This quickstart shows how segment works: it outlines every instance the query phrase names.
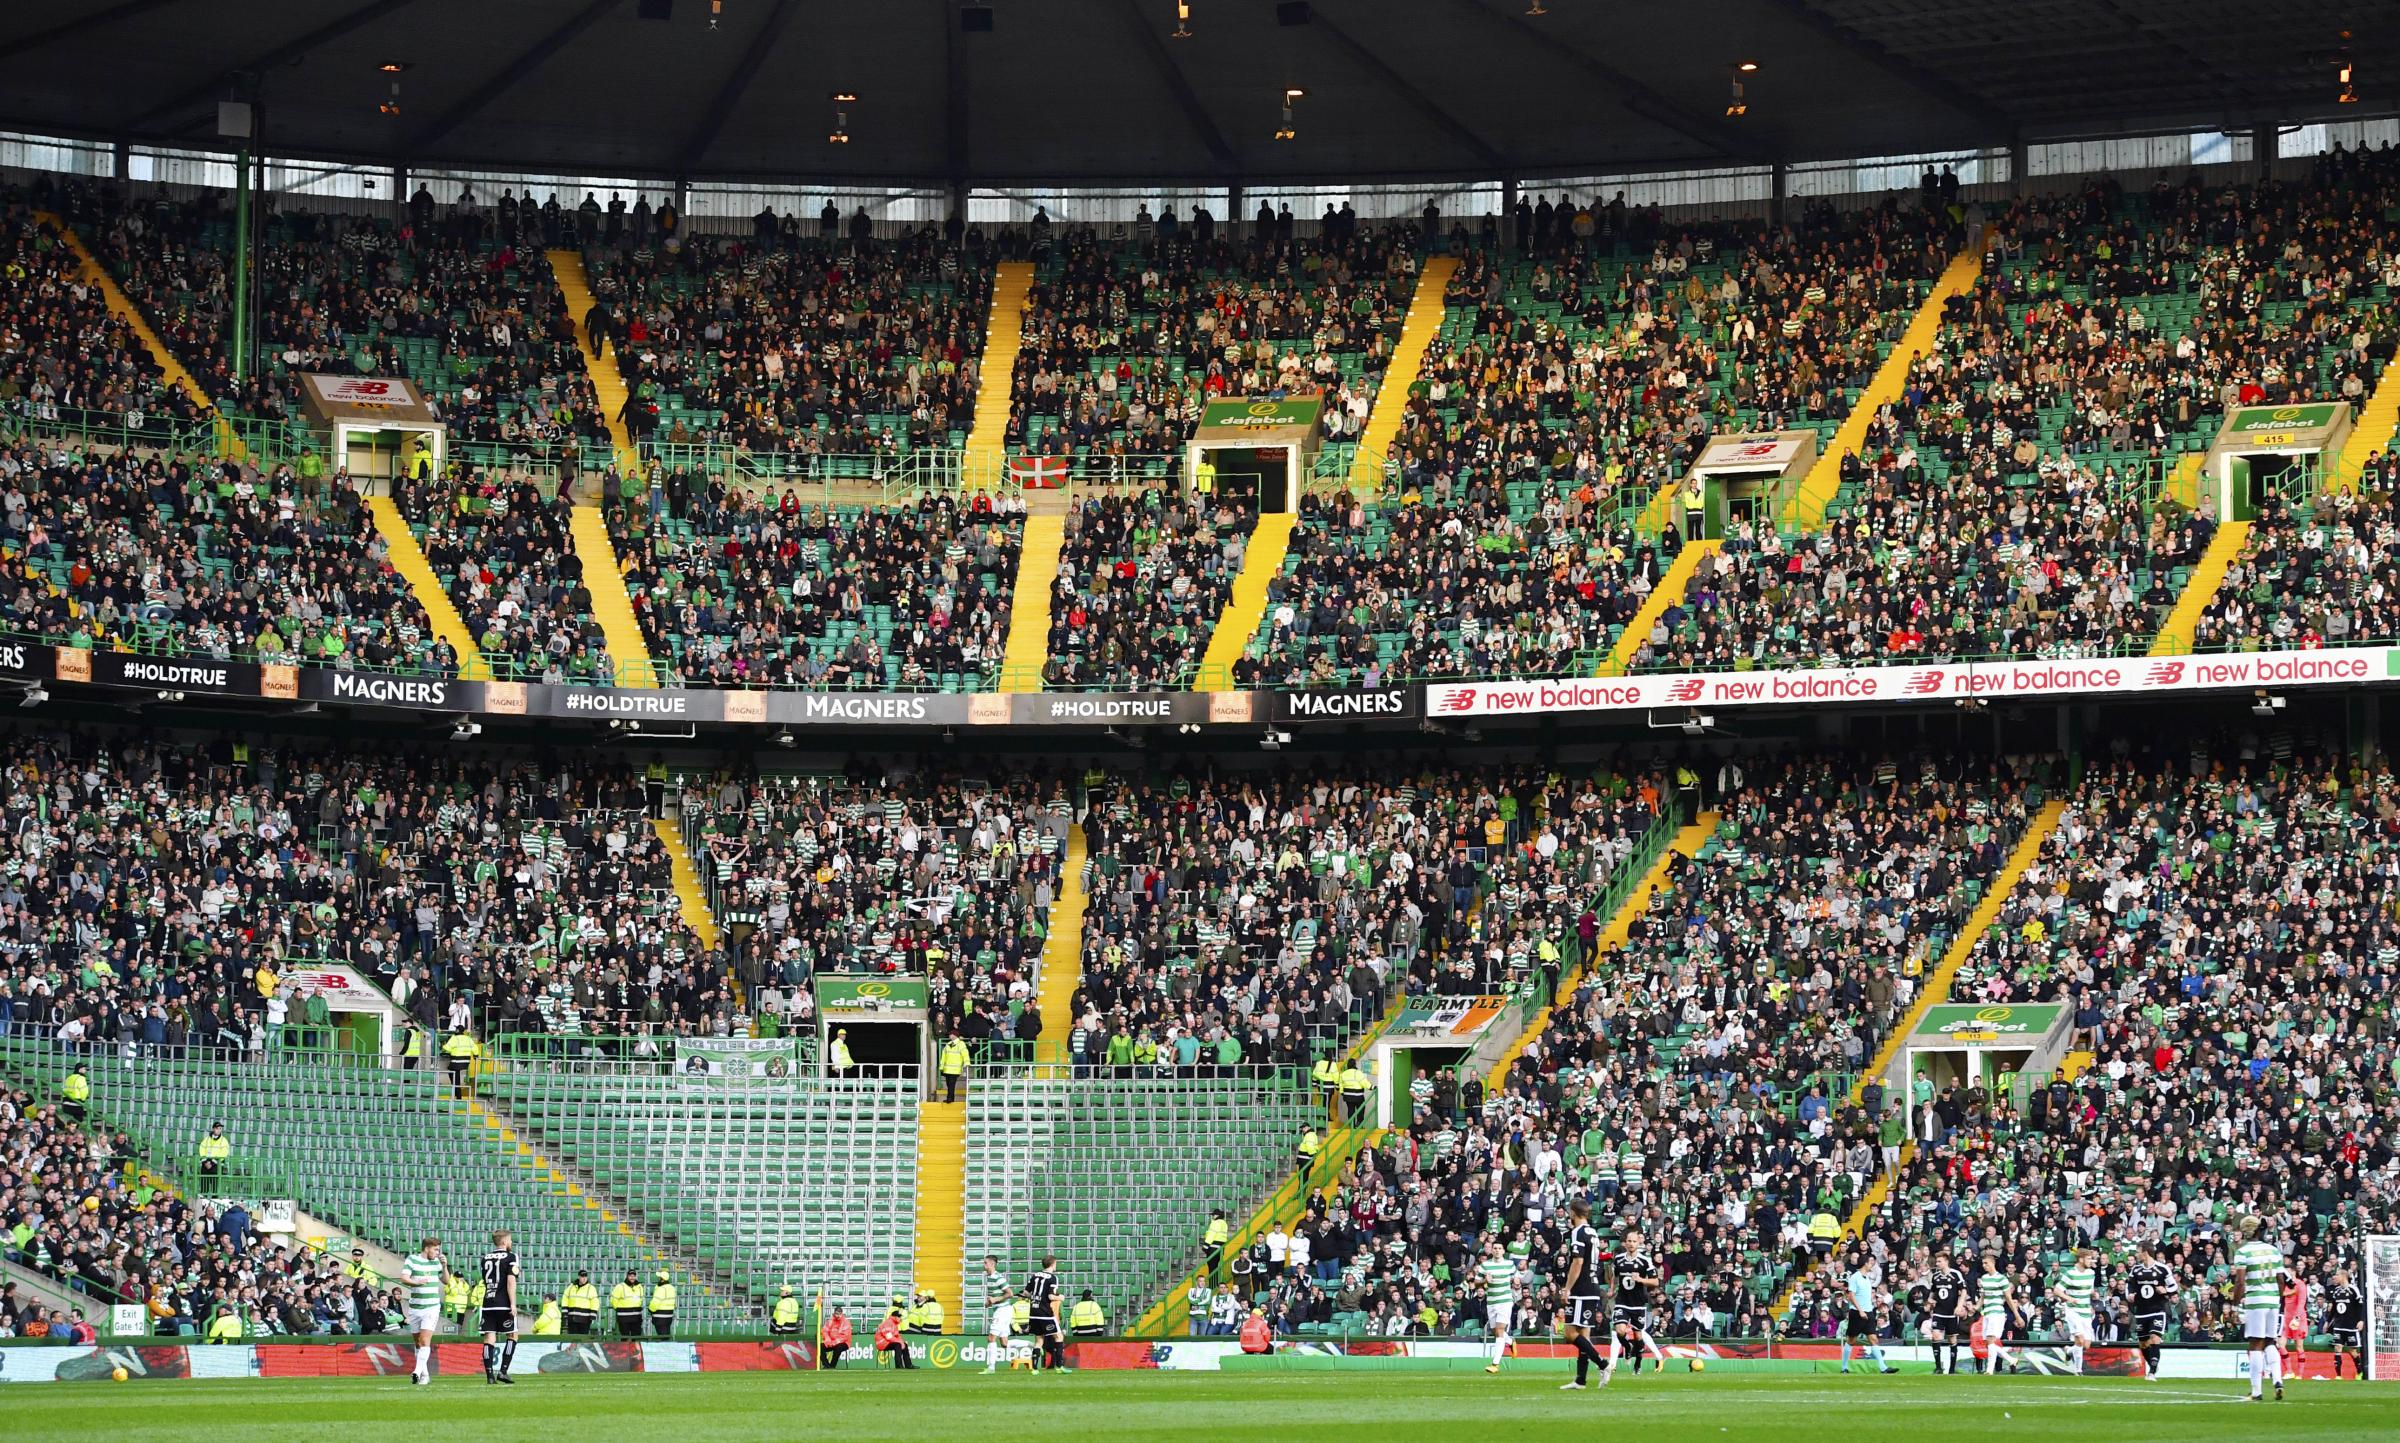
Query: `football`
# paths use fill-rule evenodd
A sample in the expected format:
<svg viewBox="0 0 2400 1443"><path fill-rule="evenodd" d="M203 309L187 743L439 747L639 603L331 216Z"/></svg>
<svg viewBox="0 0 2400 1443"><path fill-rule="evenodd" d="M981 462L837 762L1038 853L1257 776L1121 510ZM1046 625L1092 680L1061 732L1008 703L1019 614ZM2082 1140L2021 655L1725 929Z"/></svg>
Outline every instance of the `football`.
<svg viewBox="0 0 2400 1443"><path fill-rule="evenodd" d="M121 1365L113 1368L110 1375L113 1380L121 1383L127 1381L129 1377L128 1370Z"/></svg>
<svg viewBox="0 0 2400 1443"><path fill-rule="evenodd" d="M1692 1357L1687 1362L1687 1367L1690 1372L1697 1373L1705 1371L1705 1359L1698 1357Z"/></svg>

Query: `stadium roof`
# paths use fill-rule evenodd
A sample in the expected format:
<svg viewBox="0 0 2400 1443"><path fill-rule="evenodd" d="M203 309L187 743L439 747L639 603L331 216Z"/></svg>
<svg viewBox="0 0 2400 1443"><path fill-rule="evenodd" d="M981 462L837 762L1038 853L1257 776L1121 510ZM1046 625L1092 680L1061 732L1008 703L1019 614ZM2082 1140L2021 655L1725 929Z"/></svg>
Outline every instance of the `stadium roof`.
<svg viewBox="0 0 2400 1443"><path fill-rule="evenodd" d="M462 166L690 179L1047 181L1302 180L1569 174L1935 152L2049 139L2215 129L2394 113L2400 34L2394 6L2354 0L1791 0L1315 0L1306 24L1284 24L1275 0L1191 0L1190 37L1175 39L1175 0L993 0L989 33L963 33L960 0L716 0L671 0L671 20L642 17L651 0L28 0L0 14L0 126L174 145L217 145L215 102L256 91L273 151L425 167ZM1726 118L1734 64L1754 60L1745 117ZM2337 105L2335 59L2355 54L2360 104ZM828 143L838 91L855 92L845 146ZM1301 89L1291 141L1274 139L1285 89ZM398 78L398 114L381 113Z"/></svg>

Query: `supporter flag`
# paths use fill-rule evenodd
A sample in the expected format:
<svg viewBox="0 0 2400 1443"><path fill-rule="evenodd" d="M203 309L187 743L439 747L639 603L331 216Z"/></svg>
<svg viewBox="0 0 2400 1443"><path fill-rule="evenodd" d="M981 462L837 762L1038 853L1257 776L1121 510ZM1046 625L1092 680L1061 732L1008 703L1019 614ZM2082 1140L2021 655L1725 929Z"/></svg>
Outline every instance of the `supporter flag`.
<svg viewBox="0 0 2400 1443"><path fill-rule="evenodd" d="M1011 478L1021 487L1027 489L1058 489L1064 485L1067 477L1067 458L1059 456L1020 455L1011 458L1009 464Z"/></svg>

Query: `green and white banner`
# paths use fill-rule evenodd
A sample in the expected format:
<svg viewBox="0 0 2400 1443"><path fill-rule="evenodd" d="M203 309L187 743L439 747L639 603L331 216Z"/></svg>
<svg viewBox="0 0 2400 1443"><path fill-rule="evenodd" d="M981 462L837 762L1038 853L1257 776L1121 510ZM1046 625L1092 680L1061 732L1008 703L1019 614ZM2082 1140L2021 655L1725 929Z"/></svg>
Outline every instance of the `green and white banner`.
<svg viewBox="0 0 2400 1443"><path fill-rule="evenodd" d="M1931 1042L1946 1041L1959 1044L1980 1044L2009 1041L2030 1045L2048 1034L2066 1008L2064 1004L1947 1004L1930 1007L1911 1037L1919 1047Z"/></svg>

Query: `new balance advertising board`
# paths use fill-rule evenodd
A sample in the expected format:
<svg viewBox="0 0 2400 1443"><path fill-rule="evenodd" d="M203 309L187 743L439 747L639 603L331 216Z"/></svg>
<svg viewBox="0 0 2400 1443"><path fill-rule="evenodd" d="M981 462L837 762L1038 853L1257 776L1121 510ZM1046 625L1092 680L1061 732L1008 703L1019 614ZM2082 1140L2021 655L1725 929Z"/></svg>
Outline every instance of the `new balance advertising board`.
<svg viewBox="0 0 2400 1443"><path fill-rule="evenodd" d="M1514 682L1437 684L1427 687L1426 710L1430 717L1494 717L1681 707L1784 706L2026 699L2100 694L2128 696L2214 690L2267 689L2353 684L2400 677L2400 649L2366 647L2349 649L2246 653L2187 657L2005 661L1780 671L1673 673L1623 677Z"/></svg>

